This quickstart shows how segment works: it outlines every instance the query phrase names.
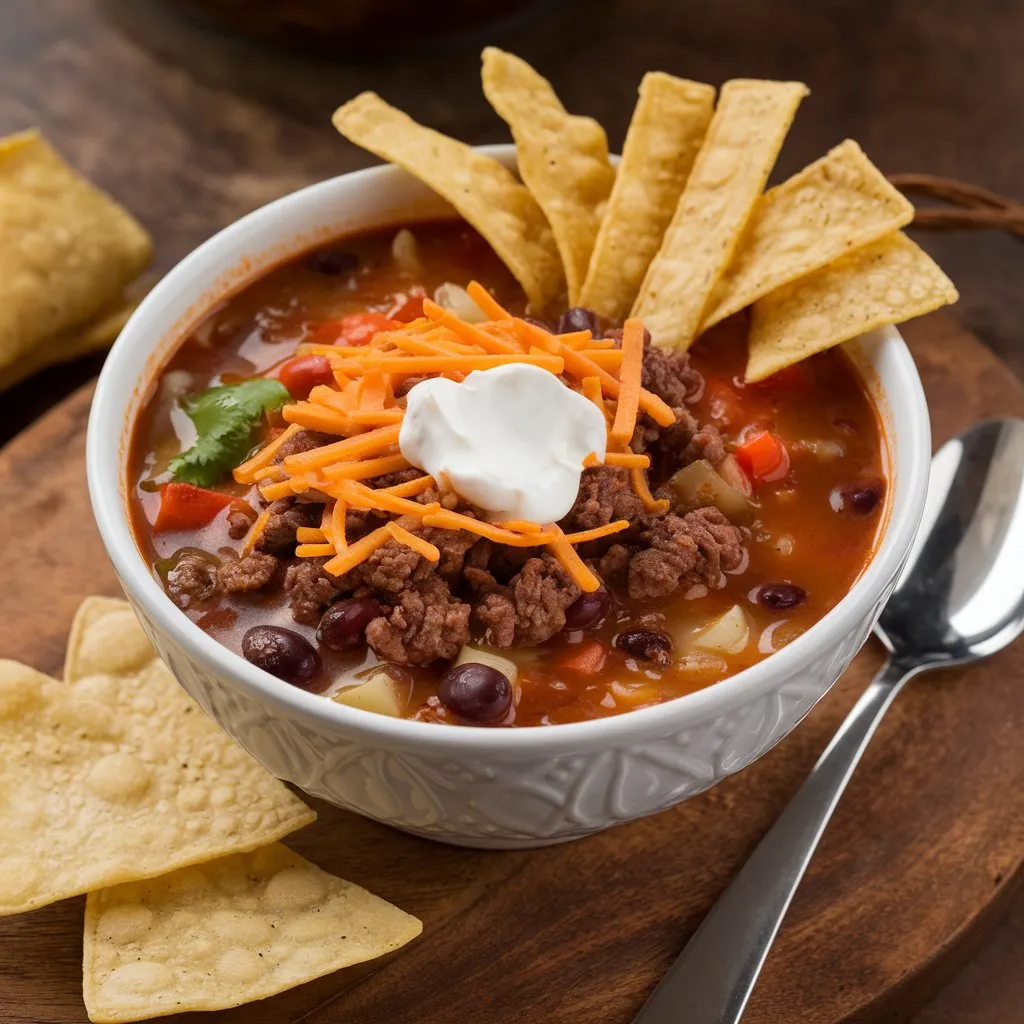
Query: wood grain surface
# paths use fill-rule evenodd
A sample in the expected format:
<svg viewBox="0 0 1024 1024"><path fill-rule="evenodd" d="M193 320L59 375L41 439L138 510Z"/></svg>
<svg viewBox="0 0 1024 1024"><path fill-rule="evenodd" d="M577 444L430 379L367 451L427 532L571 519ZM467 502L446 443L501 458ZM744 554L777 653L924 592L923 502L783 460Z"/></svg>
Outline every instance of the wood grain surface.
<svg viewBox="0 0 1024 1024"><path fill-rule="evenodd" d="M424 936L386 962L332 976L253 1006L195 1020L325 1024L626 1024L791 794L881 661L880 650L869 646L844 678L794 733L749 769L673 810L589 839L538 851L493 853L455 849L423 841L320 804L320 822L291 839L295 848L324 867L366 886L425 920ZM749 1024L831 1024L904 1019L958 968L1013 892L1024 851L1024 790L1019 740L1024 730L1024 648L1018 646L966 672L950 671L916 682L898 700L864 758L801 888L744 1019ZM83 389L0 452L0 537L4 537L4 587L0 589L0 653L54 673L60 669L68 626L78 601L87 594L118 591L91 520L84 482L83 448L90 393ZM0 1020L10 1024L84 1021L80 991L81 899L0 921ZM937 444L984 415L1024 414L1024 387L948 315L935 314L907 330L930 400ZM1005 990L1007 1012L1024 1004L1024 982L1018 973ZM986 1024L1020 1017L985 1015Z"/></svg>

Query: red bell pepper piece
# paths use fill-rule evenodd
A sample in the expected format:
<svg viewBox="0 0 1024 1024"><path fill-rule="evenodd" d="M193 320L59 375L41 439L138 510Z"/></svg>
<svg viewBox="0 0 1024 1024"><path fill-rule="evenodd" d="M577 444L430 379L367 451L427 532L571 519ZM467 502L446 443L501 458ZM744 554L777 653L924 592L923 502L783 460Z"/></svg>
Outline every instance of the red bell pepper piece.
<svg viewBox="0 0 1024 1024"><path fill-rule="evenodd" d="M206 525L234 500L231 496L183 482L171 482L162 487L159 511L153 527L154 533L193 530Z"/></svg>
<svg viewBox="0 0 1024 1024"><path fill-rule="evenodd" d="M751 435L738 446L735 453L737 461L747 474L755 481L768 482L781 480L789 473L790 461L787 449L781 440L768 431L762 431Z"/></svg>
<svg viewBox="0 0 1024 1024"><path fill-rule="evenodd" d="M599 640L591 640L575 646L575 650L559 662L559 666L565 670L587 675L596 674L603 666L607 656L607 646Z"/></svg>

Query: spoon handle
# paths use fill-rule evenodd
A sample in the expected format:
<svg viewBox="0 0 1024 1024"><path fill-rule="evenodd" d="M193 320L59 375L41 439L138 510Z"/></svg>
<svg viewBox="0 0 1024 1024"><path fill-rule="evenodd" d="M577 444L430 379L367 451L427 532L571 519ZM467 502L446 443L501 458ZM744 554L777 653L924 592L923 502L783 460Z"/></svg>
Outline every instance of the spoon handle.
<svg viewBox="0 0 1024 1024"><path fill-rule="evenodd" d="M917 672L917 668L890 662L883 668L852 709L798 791L702 923L635 1019L633 1024L735 1024L739 1021L785 914L836 805L877 726L904 682Z"/></svg>

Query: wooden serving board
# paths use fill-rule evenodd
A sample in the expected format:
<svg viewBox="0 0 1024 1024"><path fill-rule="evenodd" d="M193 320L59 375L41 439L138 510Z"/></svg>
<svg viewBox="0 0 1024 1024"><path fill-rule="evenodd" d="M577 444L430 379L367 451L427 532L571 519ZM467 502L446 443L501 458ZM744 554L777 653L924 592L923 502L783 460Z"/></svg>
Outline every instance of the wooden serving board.
<svg viewBox="0 0 1024 1024"><path fill-rule="evenodd" d="M424 934L415 944L385 961L337 974L261 1003L222 1013L188 1017L209 1022L340 1024L627 1024L733 874L783 807L881 661L880 650L868 645L851 670L795 732L754 766L673 810L589 839L538 851L497 853L450 848L408 836L322 804L318 823L288 841L327 870L354 880L424 919ZM1024 647L1017 646L966 672L950 671L914 683L894 706L858 770L791 909L745 1018L749 1024L831 1024L899 1019L944 983L1011 891L1024 853ZM86 492L83 453L90 392L84 389L48 414L0 453L0 654L58 674L69 624L80 598L119 591L93 525ZM0 922L0 1020L8 1024L85 1021L80 988L82 898ZM910 326L906 332L926 383L937 444L982 417L1024 413L1024 388L984 347L949 316L937 314Z"/></svg>

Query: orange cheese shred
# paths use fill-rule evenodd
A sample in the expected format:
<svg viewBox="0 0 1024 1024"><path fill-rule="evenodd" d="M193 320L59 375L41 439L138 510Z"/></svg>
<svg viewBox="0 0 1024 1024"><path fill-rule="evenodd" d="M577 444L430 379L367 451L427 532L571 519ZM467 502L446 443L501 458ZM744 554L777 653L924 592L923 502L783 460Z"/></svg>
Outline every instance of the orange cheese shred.
<svg viewBox="0 0 1024 1024"><path fill-rule="evenodd" d="M332 541L337 552L342 553L348 546L346 535L346 522L347 504L342 500L338 499L331 508L330 515Z"/></svg>
<svg viewBox="0 0 1024 1024"><path fill-rule="evenodd" d="M447 310L428 298L424 298L423 303L424 313L431 319L447 327L462 340L492 354L515 353L519 351L518 347L507 341L486 332L475 325L463 321Z"/></svg>
<svg viewBox="0 0 1024 1024"><path fill-rule="evenodd" d="M324 564L323 568L328 573L335 576L341 576L367 559L372 553L392 539L392 535L386 524L378 528L357 541L349 545Z"/></svg>
<svg viewBox="0 0 1024 1024"><path fill-rule="evenodd" d="M282 408L282 417L289 423L324 433L345 435L350 432L350 426L346 417L337 411L308 401L289 404Z"/></svg>
<svg viewBox="0 0 1024 1024"><path fill-rule="evenodd" d="M323 467L339 461L353 460L376 454L385 448L398 442L400 424L393 424L363 433L305 452L299 453L286 457L284 464L286 470L293 473Z"/></svg>
<svg viewBox="0 0 1024 1024"><path fill-rule="evenodd" d="M493 321L511 320L512 316L480 283L474 280L466 286L467 293L474 302L482 311L487 316Z"/></svg>
<svg viewBox="0 0 1024 1024"><path fill-rule="evenodd" d="M479 535L500 544L517 547L525 547L542 546L548 543L551 538L551 532L520 534L449 510L436 510L423 517L424 525L453 530L462 530Z"/></svg>
<svg viewBox="0 0 1024 1024"><path fill-rule="evenodd" d="M377 489L396 497L407 498L421 494L435 486L435 482L432 476L426 475L414 479L405 483L394 485L387 488Z"/></svg>
<svg viewBox="0 0 1024 1024"><path fill-rule="evenodd" d="M245 557L252 552L256 544L262 535L266 527L271 515L269 508L263 510L254 522L247 535L240 551L240 557Z"/></svg>
<svg viewBox="0 0 1024 1024"><path fill-rule="evenodd" d="M395 513L399 515L410 515L421 517L428 515L440 509L439 503L422 504L391 494L384 490L372 489L355 481L343 480L327 486L327 490L335 497L340 497L352 507L375 509Z"/></svg>
<svg viewBox="0 0 1024 1024"><path fill-rule="evenodd" d="M543 531L541 524L535 522L524 520L510 520L497 523L495 525L504 529L520 533L530 533L535 534Z"/></svg>
<svg viewBox="0 0 1024 1024"><path fill-rule="evenodd" d="M566 541L572 544L580 544L599 539L616 534L630 528L629 520L618 520L605 525L588 530L564 535Z"/></svg>
<svg viewBox="0 0 1024 1024"><path fill-rule="evenodd" d="M318 528L310 527L298 527L296 531L296 540L300 543L321 543L325 541L325 533L322 527Z"/></svg>
<svg viewBox="0 0 1024 1024"><path fill-rule="evenodd" d="M300 558L307 557L316 557L331 556L335 554L335 550L333 545L329 543L299 543L295 550L295 555Z"/></svg>
<svg viewBox="0 0 1024 1024"><path fill-rule="evenodd" d="M343 479L359 480L368 479L410 468L410 464L399 454L359 461L343 462L327 467L322 471L327 480Z"/></svg>
<svg viewBox="0 0 1024 1024"><path fill-rule="evenodd" d="M435 563L440 560L440 552L438 548L423 538L414 534L392 521L387 524L387 528L397 542L413 550L429 561Z"/></svg>
<svg viewBox="0 0 1024 1024"><path fill-rule="evenodd" d="M535 355L517 353L495 355L491 354L446 356L417 356L405 357L383 356L368 356L361 364L368 370L380 370L387 373L417 374L424 373L445 373L451 371L463 371L484 370L503 365L525 363L535 365L559 375L565 367L565 360L560 356L546 353Z"/></svg>
<svg viewBox="0 0 1024 1024"><path fill-rule="evenodd" d="M638 468L634 468L630 472L633 489L644 505L645 509L650 512L660 514L668 510L670 503L667 499L655 499L650 491L644 471Z"/></svg>
<svg viewBox="0 0 1024 1024"><path fill-rule="evenodd" d="M400 423L404 416L404 410L397 408L386 408L378 411L356 410L350 414L349 418L353 424L363 426L379 426Z"/></svg>
<svg viewBox="0 0 1024 1024"><path fill-rule="evenodd" d="M642 388L642 369L644 345L644 327L641 318L631 317L625 321L623 332L619 378L620 389L615 416L610 434L612 441L625 445L629 443L635 430Z"/></svg>
<svg viewBox="0 0 1024 1024"><path fill-rule="evenodd" d="M624 359L624 351L615 348L607 349L595 349L585 348L577 351L595 364L608 371L619 371Z"/></svg>
<svg viewBox="0 0 1024 1024"><path fill-rule="evenodd" d="M551 523L547 528L553 535L549 543L552 552L566 571L579 586L583 592L593 592L600 588L600 580L583 561L565 535L557 525Z"/></svg>
<svg viewBox="0 0 1024 1024"><path fill-rule="evenodd" d="M630 451L624 452L607 452L604 461L605 465L621 467L632 469L648 469L651 461L649 456L644 454L637 454Z"/></svg>
<svg viewBox="0 0 1024 1024"><path fill-rule="evenodd" d="M250 484L256 482L255 472L268 466L281 447L289 440L301 431L302 427L297 424L292 424L265 445L251 458L244 462L234 469L233 474L234 479L239 483Z"/></svg>

